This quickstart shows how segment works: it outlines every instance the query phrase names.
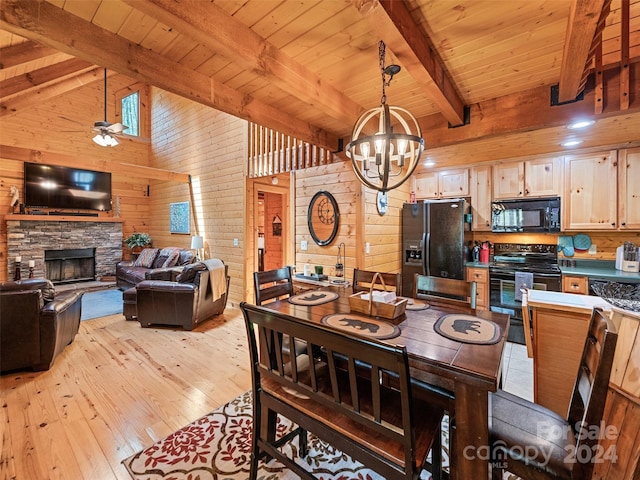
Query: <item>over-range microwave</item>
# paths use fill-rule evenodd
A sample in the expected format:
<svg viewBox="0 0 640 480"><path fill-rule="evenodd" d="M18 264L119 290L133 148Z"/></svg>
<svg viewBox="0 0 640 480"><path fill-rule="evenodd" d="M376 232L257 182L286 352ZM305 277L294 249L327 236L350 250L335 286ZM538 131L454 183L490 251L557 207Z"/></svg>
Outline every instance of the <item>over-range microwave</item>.
<svg viewBox="0 0 640 480"><path fill-rule="evenodd" d="M492 232L498 233L505 232L560 232L560 197L549 197L551 198L520 199L496 201L492 202Z"/></svg>

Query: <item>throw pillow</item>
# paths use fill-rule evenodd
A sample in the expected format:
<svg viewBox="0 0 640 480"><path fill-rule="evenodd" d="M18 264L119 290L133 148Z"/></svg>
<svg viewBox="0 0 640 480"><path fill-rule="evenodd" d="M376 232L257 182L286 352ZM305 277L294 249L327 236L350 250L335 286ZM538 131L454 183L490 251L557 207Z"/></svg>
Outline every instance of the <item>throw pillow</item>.
<svg viewBox="0 0 640 480"><path fill-rule="evenodd" d="M202 263L198 262L185 266L180 274L177 276L176 281L179 283L193 283L198 271L206 270L207 267Z"/></svg>
<svg viewBox="0 0 640 480"><path fill-rule="evenodd" d="M55 297L55 288L53 284L50 280L46 279L46 286L41 289L44 302L47 303L53 301Z"/></svg>
<svg viewBox="0 0 640 480"><path fill-rule="evenodd" d="M160 249L154 248L147 248L142 250L142 251L132 266L136 267L140 267L151 268L156 257Z"/></svg>
<svg viewBox="0 0 640 480"><path fill-rule="evenodd" d="M165 261L162 266L162 268L167 268L175 266L180 256L180 254L179 250L174 250L168 257Z"/></svg>
<svg viewBox="0 0 640 480"><path fill-rule="evenodd" d="M158 254L154 260L151 268L162 268L167 261L170 256L178 249L174 247L165 247L160 250Z"/></svg>

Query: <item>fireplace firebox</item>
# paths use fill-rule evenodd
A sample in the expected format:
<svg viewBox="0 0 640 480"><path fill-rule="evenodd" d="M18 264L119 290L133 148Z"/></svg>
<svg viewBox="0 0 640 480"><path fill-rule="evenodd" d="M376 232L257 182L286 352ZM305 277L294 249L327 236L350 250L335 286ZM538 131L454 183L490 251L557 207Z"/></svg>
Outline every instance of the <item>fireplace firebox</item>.
<svg viewBox="0 0 640 480"><path fill-rule="evenodd" d="M45 250L45 277L50 280L55 284L59 284L95 280L95 248L82 248L78 249Z"/></svg>

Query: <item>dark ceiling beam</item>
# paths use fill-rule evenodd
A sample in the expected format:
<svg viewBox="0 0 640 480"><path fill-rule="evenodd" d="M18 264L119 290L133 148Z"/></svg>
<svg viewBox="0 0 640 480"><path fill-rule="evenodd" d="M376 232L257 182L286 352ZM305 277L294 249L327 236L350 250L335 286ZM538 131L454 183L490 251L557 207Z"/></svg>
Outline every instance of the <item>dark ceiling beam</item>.
<svg viewBox="0 0 640 480"><path fill-rule="evenodd" d="M559 82L559 101L564 102L574 100L580 92L580 88L583 77L583 73L587 67L587 62L600 17L607 0L572 0L566 33Z"/></svg>
<svg viewBox="0 0 640 480"><path fill-rule="evenodd" d="M0 4L0 27L5 30L109 69L199 103L258 124L263 125L306 142L334 151L338 144L338 136L294 117L289 114L242 93L154 52L131 42L42 0L3 0Z"/></svg>
<svg viewBox="0 0 640 480"><path fill-rule="evenodd" d="M0 82L0 100L3 101L8 97L17 94L23 93L44 85L64 80L69 77L91 70L96 67L94 64L78 59L73 58L56 64L45 67L14 77L8 78Z"/></svg>
<svg viewBox="0 0 640 480"><path fill-rule="evenodd" d="M364 112L364 108L296 61L212 2L204 2L200 0L183 0L179 3L172 0L123 0L130 6L154 18L187 36L243 68L254 72L285 92L294 96L303 102L315 108L322 110L329 116L345 124L349 125Z"/></svg>
<svg viewBox="0 0 640 480"><path fill-rule="evenodd" d="M44 46L31 41L27 41L19 44L6 47L0 49L0 69L4 70L9 68L14 67L33 61L39 60L59 53L56 49Z"/></svg>
<svg viewBox="0 0 640 480"><path fill-rule="evenodd" d="M445 118L451 125L458 126L464 124L464 102L460 96L454 83L447 72L432 43L424 31L416 23L404 2L396 0L354 0L355 6L364 17L368 19L372 28L393 52L416 82L422 86L426 96L432 100Z"/></svg>

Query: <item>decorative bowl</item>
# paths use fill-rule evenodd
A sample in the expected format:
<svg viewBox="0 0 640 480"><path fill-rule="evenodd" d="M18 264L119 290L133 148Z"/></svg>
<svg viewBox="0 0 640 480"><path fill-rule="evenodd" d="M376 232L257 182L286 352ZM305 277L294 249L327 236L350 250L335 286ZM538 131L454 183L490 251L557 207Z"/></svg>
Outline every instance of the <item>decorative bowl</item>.
<svg viewBox="0 0 640 480"><path fill-rule="evenodd" d="M615 282L594 282L592 286L595 293L612 305L617 307L635 312L640 312L640 283L636 284L623 284Z"/></svg>

